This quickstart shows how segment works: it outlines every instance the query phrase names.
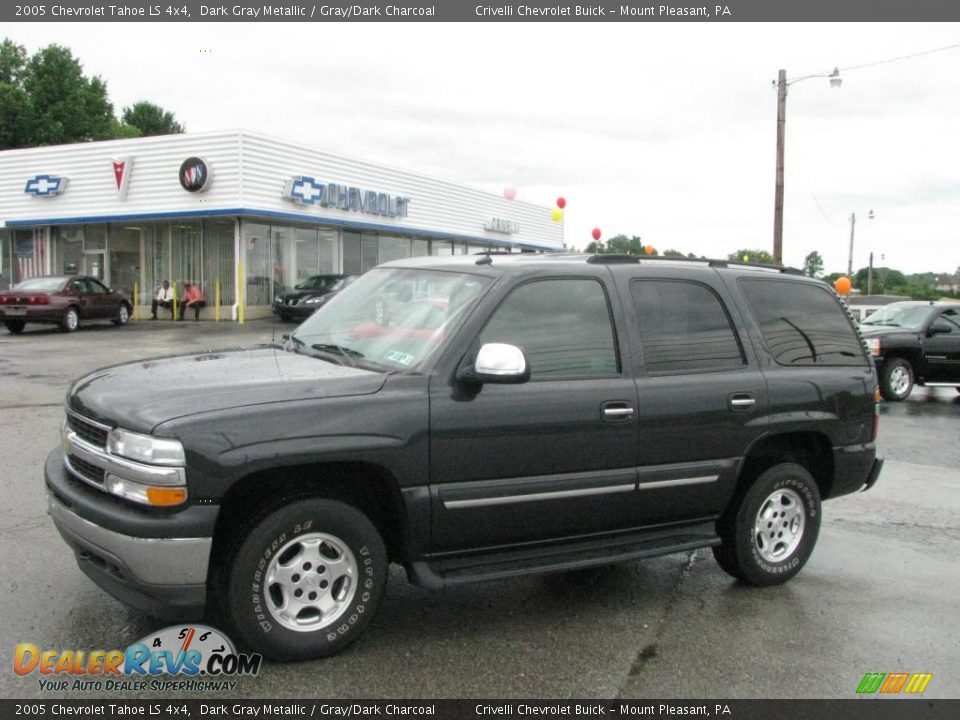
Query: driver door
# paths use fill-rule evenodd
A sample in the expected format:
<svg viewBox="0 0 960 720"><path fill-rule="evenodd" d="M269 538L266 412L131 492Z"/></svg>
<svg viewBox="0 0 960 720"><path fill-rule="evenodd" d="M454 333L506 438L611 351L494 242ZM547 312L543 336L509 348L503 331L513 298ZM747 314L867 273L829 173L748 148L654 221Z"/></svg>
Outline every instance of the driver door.
<svg viewBox="0 0 960 720"><path fill-rule="evenodd" d="M609 304L610 289L598 278L563 277L534 280L515 287L495 309L476 343L508 343L522 348L530 368L531 380L520 384L487 384L469 390L438 376L431 377L431 502L433 509L433 550L441 553L563 538L630 527L636 483L635 461L638 441L635 385L620 361L618 337Z"/></svg>

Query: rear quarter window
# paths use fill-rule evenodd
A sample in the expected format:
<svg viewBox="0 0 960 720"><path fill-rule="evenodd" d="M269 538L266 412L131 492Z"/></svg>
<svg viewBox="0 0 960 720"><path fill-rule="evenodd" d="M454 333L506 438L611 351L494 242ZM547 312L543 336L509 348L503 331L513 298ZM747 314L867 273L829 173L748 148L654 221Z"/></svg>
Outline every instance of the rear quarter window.
<svg viewBox="0 0 960 720"><path fill-rule="evenodd" d="M860 366L869 363L854 326L835 295L825 286L804 282L794 282L782 279L741 278L738 283L758 324L765 344L778 364L786 366Z"/></svg>

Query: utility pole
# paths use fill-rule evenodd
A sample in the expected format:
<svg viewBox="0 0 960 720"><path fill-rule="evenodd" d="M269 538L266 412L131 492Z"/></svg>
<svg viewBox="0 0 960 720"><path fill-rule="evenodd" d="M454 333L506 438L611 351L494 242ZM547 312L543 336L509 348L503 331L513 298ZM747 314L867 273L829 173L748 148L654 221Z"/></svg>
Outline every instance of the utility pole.
<svg viewBox="0 0 960 720"><path fill-rule="evenodd" d="M775 203L774 224L773 257L774 264L782 265L783 208L784 200L784 160L786 96L787 88L786 69L780 69L778 73L777 90L776 170L775 185Z"/></svg>
<svg viewBox="0 0 960 720"><path fill-rule="evenodd" d="M849 252L848 259L847 278L853 279L852 273L853 257L854 235L856 218L855 213L851 213L850 220L850 231Z"/></svg>
<svg viewBox="0 0 960 720"><path fill-rule="evenodd" d="M868 272L867 293L868 296L873 294L873 260L874 254L870 251L869 258Z"/></svg>

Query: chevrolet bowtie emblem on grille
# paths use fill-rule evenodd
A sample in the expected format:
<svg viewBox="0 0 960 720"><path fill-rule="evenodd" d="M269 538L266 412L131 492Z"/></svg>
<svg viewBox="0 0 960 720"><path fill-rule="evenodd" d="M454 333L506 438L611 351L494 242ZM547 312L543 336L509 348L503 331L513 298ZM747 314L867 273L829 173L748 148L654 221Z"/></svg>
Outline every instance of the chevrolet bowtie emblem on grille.
<svg viewBox="0 0 960 720"><path fill-rule="evenodd" d="M24 188L24 192L39 197L50 197L61 193L65 191L68 181L66 177L44 174L38 174L28 180Z"/></svg>

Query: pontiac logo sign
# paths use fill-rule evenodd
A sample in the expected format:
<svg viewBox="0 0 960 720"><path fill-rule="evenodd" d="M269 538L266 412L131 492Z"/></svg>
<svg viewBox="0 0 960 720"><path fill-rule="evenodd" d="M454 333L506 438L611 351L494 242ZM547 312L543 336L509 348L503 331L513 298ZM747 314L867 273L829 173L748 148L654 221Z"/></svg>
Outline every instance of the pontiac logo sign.
<svg viewBox="0 0 960 720"><path fill-rule="evenodd" d="M129 157L113 159L112 164L114 178L119 200L124 201L126 198L129 181L133 163L133 159Z"/></svg>
<svg viewBox="0 0 960 720"><path fill-rule="evenodd" d="M286 183L284 196L292 202L302 205L314 205L390 217L408 217L409 198L393 195L386 193L333 183L324 183L311 176L294 176Z"/></svg>
<svg viewBox="0 0 960 720"><path fill-rule="evenodd" d="M45 174L39 174L27 180L23 191L36 197L51 197L59 194L65 191L68 182L68 178L60 176Z"/></svg>
<svg viewBox="0 0 960 720"><path fill-rule="evenodd" d="M187 159L180 165L179 176L180 183L184 190L192 193L203 192L211 185L212 173L208 164L204 159L195 156Z"/></svg>

